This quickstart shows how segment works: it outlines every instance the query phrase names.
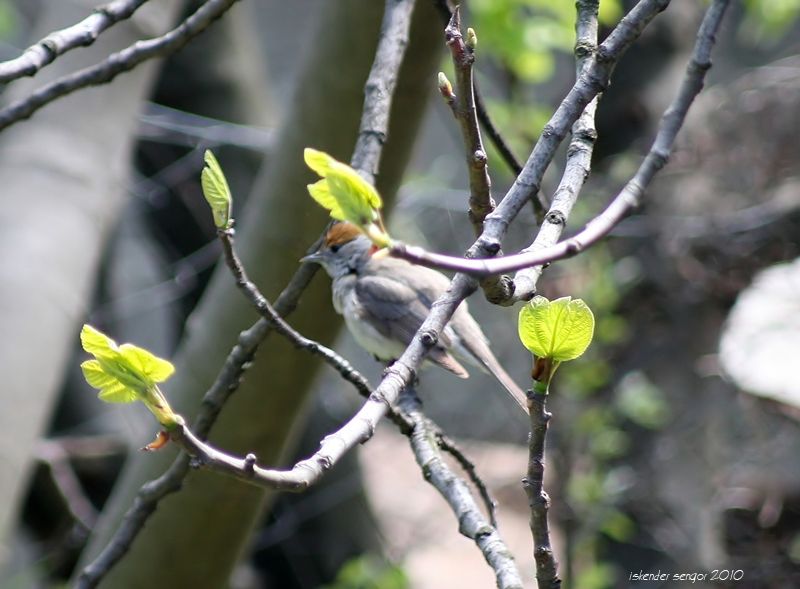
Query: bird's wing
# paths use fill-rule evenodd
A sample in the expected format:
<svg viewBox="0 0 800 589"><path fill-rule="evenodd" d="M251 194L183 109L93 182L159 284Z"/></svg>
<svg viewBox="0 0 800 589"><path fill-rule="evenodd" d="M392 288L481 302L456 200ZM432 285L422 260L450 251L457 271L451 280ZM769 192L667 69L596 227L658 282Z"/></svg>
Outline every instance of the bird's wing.
<svg viewBox="0 0 800 589"><path fill-rule="evenodd" d="M405 345L409 343L429 313L432 302L428 297L414 290L404 283L387 276L362 276L356 281L355 292L362 320L367 320L385 337L398 341ZM447 351L451 344L449 335L442 333L438 343L430 350L429 359L464 379L469 374Z"/></svg>

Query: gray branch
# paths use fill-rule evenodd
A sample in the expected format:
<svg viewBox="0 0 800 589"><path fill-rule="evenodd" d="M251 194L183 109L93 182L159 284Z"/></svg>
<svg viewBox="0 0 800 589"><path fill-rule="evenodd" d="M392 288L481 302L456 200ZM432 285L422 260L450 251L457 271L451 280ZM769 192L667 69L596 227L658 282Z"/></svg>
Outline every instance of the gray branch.
<svg viewBox="0 0 800 589"><path fill-rule="evenodd" d="M694 99L703 87L705 74L710 67L710 52L715 40L715 35L729 0L715 1L706 14L698 34L698 40L677 96L663 116L654 143L635 175L601 214L594 218L586 228L573 237L543 249L492 260L480 259L467 259L430 253L421 248L398 244L391 252L418 264L461 272L474 276L488 276L546 264L576 255L608 235L615 226L631 212L638 207L645 189L655 175L666 163L676 136ZM481 253L499 249L499 238L505 234L506 228L516 214L522 188L517 188L515 184L493 214L487 217L487 229L479 240L470 249L468 256L472 258L480 257ZM602 51L605 43L600 46L595 63L608 52ZM580 80L567 97L576 94L581 97L583 91L575 93L575 89L583 84ZM552 120L557 118L565 102ZM581 80L587 78L585 70Z"/></svg>
<svg viewBox="0 0 800 589"><path fill-rule="evenodd" d="M583 112L572 128L572 139L568 148L564 173L554 195L548 211L532 244L520 252L539 251L555 244L561 236L573 207L590 172L593 149L597 134L594 120L599 97L595 97L585 108ZM589 60L597 52L598 16L599 0L580 0L576 3L577 10L575 56L576 62L576 77L580 77ZM515 287L513 297L503 304L509 304L517 300L529 300L535 295L537 282L543 270L543 266L532 266L519 271L514 278Z"/></svg>
<svg viewBox="0 0 800 589"><path fill-rule="evenodd" d="M383 148L388 133L391 104L400 69L408 42L408 33L415 0L398 0L393 3L387 2L381 26L380 41L364 90L365 98L358 136L351 160L351 166L373 185L378 171Z"/></svg>
<svg viewBox="0 0 800 589"><path fill-rule="evenodd" d="M540 589L560 589L562 580L558 577L557 562L551 545L548 518L550 499L543 486L545 465L545 443L548 426L551 415L546 409L547 390L542 391L534 389L528 393L530 413L531 431L529 442L529 459L527 472L523 485L529 500L530 516L530 524L534 545L537 584Z"/></svg>
<svg viewBox="0 0 800 589"><path fill-rule="evenodd" d="M208 0L178 26L162 36L148 40L139 41L119 52L112 54L100 63L62 77L46 85L27 96L12 103L0 110L0 131L19 121L26 119L48 103L82 88L111 82L117 75L131 70L144 61L157 57L164 57L178 50L203 31L235 4L239 0Z"/></svg>
<svg viewBox="0 0 800 589"><path fill-rule="evenodd" d="M544 128L522 171L495 210L486 217L482 234L466 253L470 260L430 253L421 248L400 244L392 248L392 254L418 264L464 272L477 276L489 276L523 268L530 264L496 270L494 264L500 265L510 257L490 261L483 258L493 258L500 250L500 244L509 226L526 202L536 197L545 171L551 162L558 147L586 107L607 86L614 65L653 19L668 6L670 0L641 0L620 22L599 47L597 52L587 63L578 79ZM509 288L501 299L507 300L513 297L513 283L508 281ZM489 263L493 264L489 271L485 266Z"/></svg>
<svg viewBox="0 0 800 589"><path fill-rule="evenodd" d="M118 22L130 18L139 7L148 0L115 0L94 10L90 16L72 26L53 32L25 50L21 55L13 59L0 63L0 84L27 76L33 76L46 66L52 63L59 56L73 49L93 44L103 32Z"/></svg>
<svg viewBox="0 0 800 589"><path fill-rule="evenodd" d="M523 585L517 566L511 553L499 535L496 527L485 518L472 496L466 483L454 474L443 459L435 441L437 433L435 428L421 410L421 405L414 391L409 387L403 391L398 401L398 408L411 419L414 425L410 438L412 451L426 481L436 488L448 504L459 523L459 530L462 535L474 541L495 574L496 584L499 589L522 589Z"/></svg>

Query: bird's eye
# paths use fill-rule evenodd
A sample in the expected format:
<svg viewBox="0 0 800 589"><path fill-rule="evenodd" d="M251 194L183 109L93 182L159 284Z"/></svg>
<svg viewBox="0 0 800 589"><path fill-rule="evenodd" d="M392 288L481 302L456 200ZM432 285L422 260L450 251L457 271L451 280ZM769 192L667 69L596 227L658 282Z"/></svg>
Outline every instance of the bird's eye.
<svg viewBox="0 0 800 589"><path fill-rule="evenodd" d="M336 253L338 252L341 246L339 245L341 244L334 244L329 247L330 251L335 254Z"/></svg>

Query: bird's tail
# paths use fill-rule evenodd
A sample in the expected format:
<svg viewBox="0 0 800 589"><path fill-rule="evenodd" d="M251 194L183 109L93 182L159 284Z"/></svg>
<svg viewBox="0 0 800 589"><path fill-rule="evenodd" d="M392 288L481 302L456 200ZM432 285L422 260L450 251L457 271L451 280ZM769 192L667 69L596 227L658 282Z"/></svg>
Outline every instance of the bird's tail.
<svg viewBox="0 0 800 589"><path fill-rule="evenodd" d="M486 368L500 383L526 414L528 414L528 410L527 395L515 382L511 377L493 356L486 359L481 362Z"/></svg>

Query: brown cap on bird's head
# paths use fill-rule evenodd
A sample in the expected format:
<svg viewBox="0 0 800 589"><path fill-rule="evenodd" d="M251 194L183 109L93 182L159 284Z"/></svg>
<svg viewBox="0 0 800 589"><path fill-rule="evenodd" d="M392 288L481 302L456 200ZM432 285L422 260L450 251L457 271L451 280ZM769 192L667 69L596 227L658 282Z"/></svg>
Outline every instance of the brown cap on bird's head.
<svg viewBox="0 0 800 589"><path fill-rule="evenodd" d="M324 243L324 247L329 248L333 246L340 246L350 242L362 234L362 232L354 225L348 222L340 222L333 225L326 234Z"/></svg>

